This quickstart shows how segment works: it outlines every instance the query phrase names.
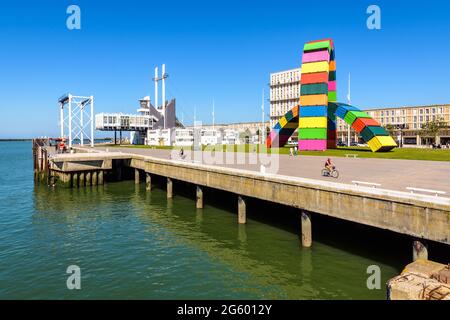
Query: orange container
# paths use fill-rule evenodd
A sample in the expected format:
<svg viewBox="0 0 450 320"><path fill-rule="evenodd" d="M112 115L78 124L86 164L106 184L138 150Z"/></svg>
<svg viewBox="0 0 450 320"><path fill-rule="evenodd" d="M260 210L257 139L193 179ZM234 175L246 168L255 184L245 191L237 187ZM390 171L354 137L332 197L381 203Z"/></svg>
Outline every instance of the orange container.
<svg viewBox="0 0 450 320"><path fill-rule="evenodd" d="M324 94L319 94L317 95L304 95L300 96L300 105L303 106L315 106L313 105L327 106L328 104L328 95Z"/></svg>
<svg viewBox="0 0 450 320"><path fill-rule="evenodd" d="M329 67L329 71L336 71L336 64L335 60L331 61L330 60Z"/></svg>

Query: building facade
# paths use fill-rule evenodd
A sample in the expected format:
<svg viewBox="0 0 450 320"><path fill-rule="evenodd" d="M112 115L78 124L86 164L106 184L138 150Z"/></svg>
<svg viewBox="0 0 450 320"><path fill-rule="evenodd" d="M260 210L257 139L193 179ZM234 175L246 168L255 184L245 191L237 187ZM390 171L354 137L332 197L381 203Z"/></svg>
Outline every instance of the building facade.
<svg viewBox="0 0 450 320"><path fill-rule="evenodd" d="M300 91L301 69L297 68L270 74L270 125L271 129L280 119L285 114L293 107L299 103Z"/></svg>

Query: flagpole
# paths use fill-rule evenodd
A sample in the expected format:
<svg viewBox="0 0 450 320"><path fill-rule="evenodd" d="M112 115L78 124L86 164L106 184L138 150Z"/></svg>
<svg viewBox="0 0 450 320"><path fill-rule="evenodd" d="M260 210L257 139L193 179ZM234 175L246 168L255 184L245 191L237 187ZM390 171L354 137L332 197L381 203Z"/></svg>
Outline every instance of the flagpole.
<svg viewBox="0 0 450 320"><path fill-rule="evenodd" d="M349 105L351 102L351 77L349 72L348 79L348 88L347 101ZM351 132L350 128L351 128L349 124L347 126L347 145L350 146L350 140L351 142L350 136L350 132Z"/></svg>

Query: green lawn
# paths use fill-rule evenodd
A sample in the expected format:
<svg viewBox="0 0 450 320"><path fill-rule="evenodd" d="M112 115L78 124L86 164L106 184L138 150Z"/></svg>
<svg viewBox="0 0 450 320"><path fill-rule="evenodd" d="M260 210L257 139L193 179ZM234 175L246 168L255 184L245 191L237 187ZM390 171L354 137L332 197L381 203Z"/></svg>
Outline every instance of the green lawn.
<svg viewBox="0 0 450 320"><path fill-rule="evenodd" d="M450 149L439 149L397 148L387 152L372 153L368 147L339 147L336 149L332 149L325 151L302 151L298 153L299 155L320 156L341 157L345 157L345 154L357 154L359 158L374 158L395 159L418 160L443 161L450 161ZM265 146L245 144L246 145L228 145L204 146L202 150L209 150L233 152L239 151L240 152L264 152L284 154L289 154L289 147L275 148L267 150ZM170 147L133 145L123 145L120 147L159 149L179 149L182 147ZM193 148L184 147L185 151ZM116 147L113 145L109 145L109 147Z"/></svg>

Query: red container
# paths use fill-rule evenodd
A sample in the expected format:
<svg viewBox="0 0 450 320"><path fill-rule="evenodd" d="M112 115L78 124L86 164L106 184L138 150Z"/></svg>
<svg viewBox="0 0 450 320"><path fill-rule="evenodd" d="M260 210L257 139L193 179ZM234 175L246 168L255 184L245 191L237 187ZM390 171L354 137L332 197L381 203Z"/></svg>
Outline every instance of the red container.
<svg viewBox="0 0 450 320"><path fill-rule="evenodd" d="M328 81L328 73L326 72L321 72L319 73L314 73L302 74L301 77L301 84L305 84L322 83L327 83Z"/></svg>
<svg viewBox="0 0 450 320"><path fill-rule="evenodd" d="M353 122L352 127L357 133L359 133L367 126L380 126L380 124L375 120L371 118L358 118Z"/></svg>

